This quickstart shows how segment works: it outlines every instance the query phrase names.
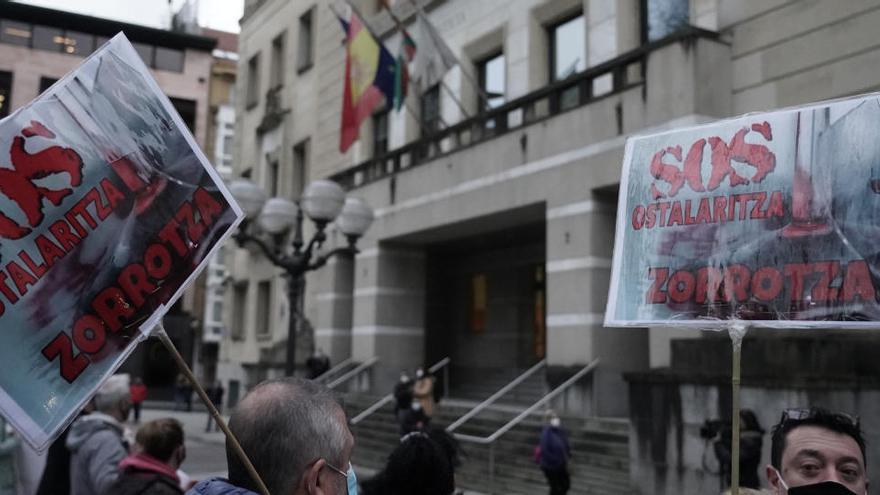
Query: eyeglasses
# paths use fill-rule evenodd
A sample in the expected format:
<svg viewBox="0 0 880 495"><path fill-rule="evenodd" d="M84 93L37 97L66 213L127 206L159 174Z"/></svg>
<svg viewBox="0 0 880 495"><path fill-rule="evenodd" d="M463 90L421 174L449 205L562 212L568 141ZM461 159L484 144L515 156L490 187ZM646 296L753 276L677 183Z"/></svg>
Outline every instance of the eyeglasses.
<svg viewBox="0 0 880 495"><path fill-rule="evenodd" d="M806 421L820 416L824 416L830 418L839 422L848 424L856 428L860 427L860 420L858 416L854 416L843 412L831 412L823 409L815 408L790 408L783 411L779 424L780 426L792 421Z"/></svg>

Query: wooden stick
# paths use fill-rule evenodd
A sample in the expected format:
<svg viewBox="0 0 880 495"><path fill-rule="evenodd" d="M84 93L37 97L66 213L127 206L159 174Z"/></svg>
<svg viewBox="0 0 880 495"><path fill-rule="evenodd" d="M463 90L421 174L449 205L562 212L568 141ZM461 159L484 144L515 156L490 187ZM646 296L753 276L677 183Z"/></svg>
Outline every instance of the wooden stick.
<svg viewBox="0 0 880 495"><path fill-rule="evenodd" d="M235 436L231 431L217 409L213 404L187 364L167 335L162 321L160 321L155 328L154 333L160 340L171 354L180 370L187 378L217 424L224 433L241 461L256 484L262 495L270 495L267 488Z"/></svg>
<svg viewBox="0 0 880 495"><path fill-rule="evenodd" d="M731 445L731 495L739 495L739 482L740 464L739 460L740 444L740 396L741 374L741 356L742 342L748 327L740 322L736 322L729 328L729 334L732 341L733 358L732 363L732 422Z"/></svg>

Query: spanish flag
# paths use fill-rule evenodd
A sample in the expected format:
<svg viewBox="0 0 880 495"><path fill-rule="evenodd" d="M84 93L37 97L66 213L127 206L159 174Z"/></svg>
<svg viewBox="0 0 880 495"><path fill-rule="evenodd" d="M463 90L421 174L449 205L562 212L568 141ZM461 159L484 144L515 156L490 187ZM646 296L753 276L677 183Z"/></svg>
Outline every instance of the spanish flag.
<svg viewBox="0 0 880 495"><path fill-rule="evenodd" d="M348 23L339 18L346 32L346 62L340 138L340 152L344 153L358 137L358 130L361 123L385 97L385 104L389 109L393 103L395 87L395 75L396 63L394 58L382 44L373 37L356 13L352 12Z"/></svg>

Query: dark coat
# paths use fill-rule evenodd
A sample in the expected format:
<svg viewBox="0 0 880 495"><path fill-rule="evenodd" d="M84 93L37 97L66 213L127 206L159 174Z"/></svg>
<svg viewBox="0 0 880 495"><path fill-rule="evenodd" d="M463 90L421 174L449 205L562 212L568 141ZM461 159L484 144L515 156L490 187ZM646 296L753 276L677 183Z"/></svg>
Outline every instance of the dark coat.
<svg viewBox="0 0 880 495"><path fill-rule="evenodd" d="M133 454L123 460L120 464L122 471L117 481L107 493L115 495L180 495L184 492L179 485L179 481L174 469L170 466L146 454Z"/></svg>
<svg viewBox="0 0 880 495"><path fill-rule="evenodd" d="M547 425L542 431L540 441L540 464L541 468L555 470L566 468L568 461L571 456L570 446L565 431L560 428Z"/></svg>

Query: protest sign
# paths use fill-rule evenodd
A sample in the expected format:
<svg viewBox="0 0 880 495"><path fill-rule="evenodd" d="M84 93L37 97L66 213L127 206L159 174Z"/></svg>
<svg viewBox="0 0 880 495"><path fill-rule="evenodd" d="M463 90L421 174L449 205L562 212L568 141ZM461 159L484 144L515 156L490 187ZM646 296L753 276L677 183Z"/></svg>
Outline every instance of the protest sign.
<svg viewBox="0 0 880 495"><path fill-rule="evenodd" d="M630 138L626 146L619 201L612 277L605 323L609 326L661 326L727 328L732 320L746 320L750 326L789 327L876 327L880 316L880 305L877 298L880 269L880 101L876 94L797 108L744 116L707 125Z"/></svg>
<svg viewBox="0 0 880 495"><path fill-rule="evenodd" d="M242 213L129 42L120 33L34 101L0 122L0 335L0 358L5 370L0 375L0 411L34 448L41 450L61 431L99 386L148 334L242 217Z"/></svg>

